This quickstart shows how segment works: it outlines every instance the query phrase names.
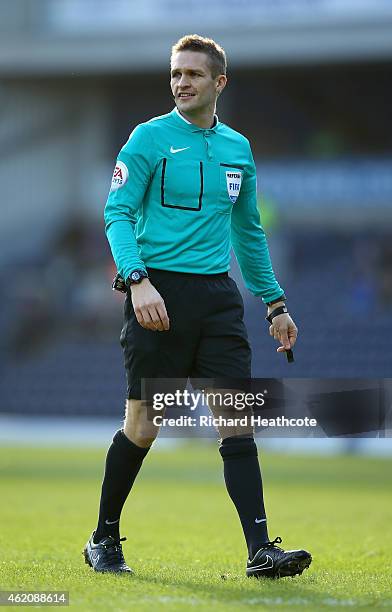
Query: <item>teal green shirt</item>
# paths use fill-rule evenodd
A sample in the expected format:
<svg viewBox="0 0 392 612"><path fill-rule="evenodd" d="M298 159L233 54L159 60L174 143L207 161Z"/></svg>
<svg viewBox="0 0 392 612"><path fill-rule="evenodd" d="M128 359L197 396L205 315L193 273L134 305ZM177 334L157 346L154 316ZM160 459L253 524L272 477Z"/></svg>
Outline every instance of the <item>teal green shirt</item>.
<svg viewBox="0 0 392 612"><path fill-rule="evenodd" d="M105 210L106 232L118 271L125 278L135 269L155 268L172 271L203 274L213 274L228 271L230 267L230 251L233 246L246 286L255 295L267 302L280 296L283 292L273 273L265 234L261 226L257 205L256 170L249 142L244 136L215 119L215 125L209 129L203 129L189 122L175 108L171 113L154 118L136 127L119 153Z"/></svg>

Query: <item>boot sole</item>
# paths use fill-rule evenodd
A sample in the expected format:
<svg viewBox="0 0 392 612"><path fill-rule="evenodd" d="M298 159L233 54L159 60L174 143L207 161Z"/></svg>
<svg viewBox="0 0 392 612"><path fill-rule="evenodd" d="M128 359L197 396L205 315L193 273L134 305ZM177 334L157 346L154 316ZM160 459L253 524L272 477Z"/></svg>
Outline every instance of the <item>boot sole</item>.
<svg viewBox="0 0 392 612"><path fill-rule="evenodd" d="M82 553L84 557L85 562L88 566L92 568L93 567L88 555L87 550L87 548L85 548L82 552Z"/></svg>
<svg viewBox="0 0 392 612"><path fill-rule="evenodd" d="M285 577L297 575L301 575L305 569L309 567L312 561L311 555L301 556L290 560L280 566L277 573L279 577Z"/></svg>

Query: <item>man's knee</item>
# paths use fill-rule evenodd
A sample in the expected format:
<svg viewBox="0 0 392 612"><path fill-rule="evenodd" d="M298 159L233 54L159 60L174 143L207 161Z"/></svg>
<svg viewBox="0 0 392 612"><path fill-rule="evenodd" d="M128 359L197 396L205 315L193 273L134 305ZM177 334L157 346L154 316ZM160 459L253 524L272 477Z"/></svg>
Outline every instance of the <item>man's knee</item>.
<svg viewBox="0 0 392 612"><path fill-rule="evenodd" d="M243 395L242 391L230 389L209 389L210 394L208 404L213 416L220 423L217 427L221 440L233 437L252 437L254 432L252 421L252 410L247 406L239 410L236 407L236 402L235 398L239 395ZM221 400L225 397L225 401Z"/></svg>
<svg viewBox="0 0 392 612"><path fill-rule="evenodd" d="M124 425L124 434L135 444L144 448L151 446L158 434L159 428L153 424L152 420L149 417L147 406L142 400L128 399L126 403Z"/></svg>

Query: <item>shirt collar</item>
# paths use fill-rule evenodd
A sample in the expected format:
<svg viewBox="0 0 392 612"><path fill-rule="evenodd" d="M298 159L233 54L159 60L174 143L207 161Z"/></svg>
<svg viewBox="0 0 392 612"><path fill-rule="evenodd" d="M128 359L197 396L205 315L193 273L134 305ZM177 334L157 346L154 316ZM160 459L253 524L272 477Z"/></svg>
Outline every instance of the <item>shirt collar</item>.
<svg viewBox="0 0 392 612"><path fill-rule="evenodd" d="M176 106L171 113L174 118L175 118L176 122L180 124L187 129L189 129L194 132L201 131L205 132L206 131L215 131L219 125L219 121L218 116L214 113L214 125L210 128L202 128L192 123L183 116L179 111Z"/></svg>

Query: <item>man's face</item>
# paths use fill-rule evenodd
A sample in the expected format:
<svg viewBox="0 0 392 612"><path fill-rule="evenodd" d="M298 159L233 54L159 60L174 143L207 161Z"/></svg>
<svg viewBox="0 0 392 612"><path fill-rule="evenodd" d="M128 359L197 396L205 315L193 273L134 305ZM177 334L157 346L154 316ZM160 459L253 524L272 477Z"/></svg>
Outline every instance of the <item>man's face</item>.
<svg viewBox="0 0 392 612"><path fill-rule="evenodd" d="M226 82L226 78L222 75L215 78L212 77L208 56L204 52L187 51L179 51L172 56L171 65L171 89L177 106L179 110L192 115L201 111L206 110L210 107L214 110L217 96L219 91L222 90Z"/></svg>

